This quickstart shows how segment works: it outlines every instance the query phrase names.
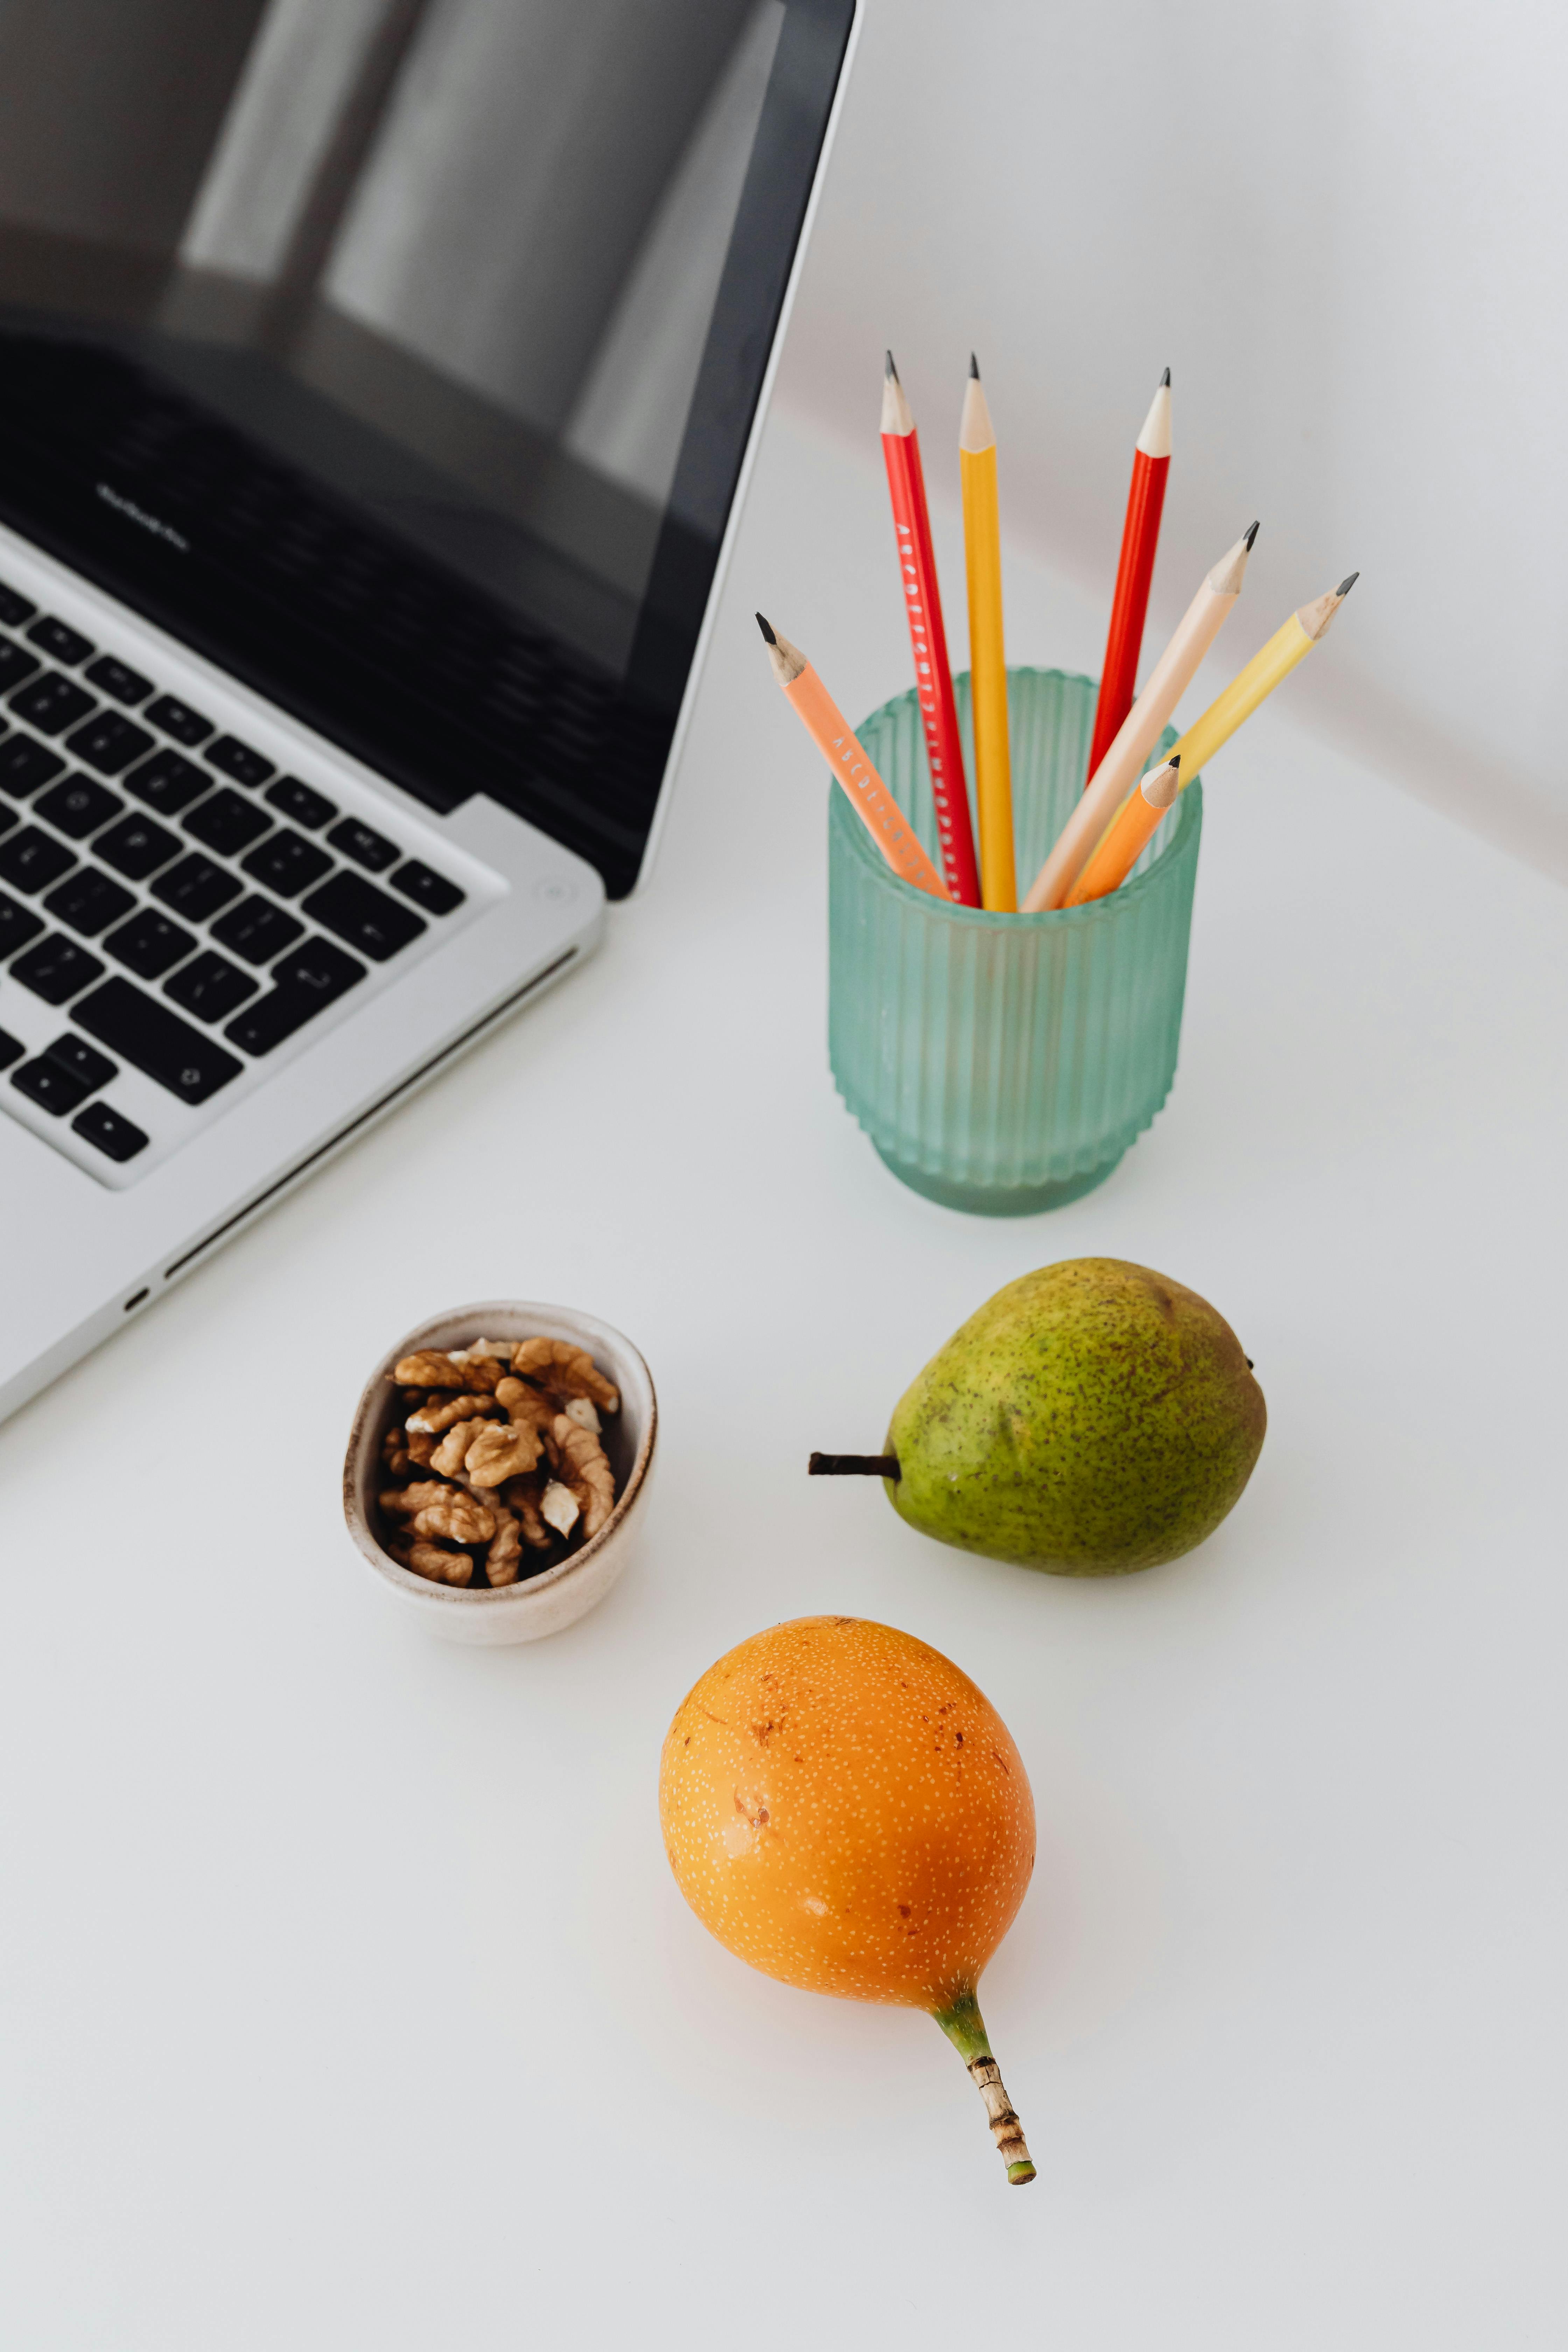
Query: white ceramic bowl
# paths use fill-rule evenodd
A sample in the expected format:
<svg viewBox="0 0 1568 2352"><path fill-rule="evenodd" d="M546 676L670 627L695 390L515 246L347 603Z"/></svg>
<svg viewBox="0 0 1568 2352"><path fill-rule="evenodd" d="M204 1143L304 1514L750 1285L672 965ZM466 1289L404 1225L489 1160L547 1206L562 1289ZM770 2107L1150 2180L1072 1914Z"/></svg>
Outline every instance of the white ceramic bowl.
<svg viewBox="0 0 1568 2352"><path fill-rule="evenodd" d="M564 1629L595 1607L619 1577L636 1543L647 1493L657 1438L658 1412L654 1385L640 1352L621 1333L593 1317L559 1307L520 1301L489 1301L449 1310L404 1335L375 1366L357 1407L344 1464L343 1503L347 1528L359 1551L384 1585L436 1632L457 1642L490 1645L531 1641ZM384 1551L377 1537L376 1496L384 1481L381 1445L400 1408L400 1393L388 1376L401 1358L420 1349L457 1349L479 1338L518 1340L537 1334L568 1340L584 1348L621 1391L621 1412L604 1417L604 1444L615 1472L618 1496L610 1518L593 1539L542 1573L507 1588L474 1590L437 1585L402 1567Z"/></svg>

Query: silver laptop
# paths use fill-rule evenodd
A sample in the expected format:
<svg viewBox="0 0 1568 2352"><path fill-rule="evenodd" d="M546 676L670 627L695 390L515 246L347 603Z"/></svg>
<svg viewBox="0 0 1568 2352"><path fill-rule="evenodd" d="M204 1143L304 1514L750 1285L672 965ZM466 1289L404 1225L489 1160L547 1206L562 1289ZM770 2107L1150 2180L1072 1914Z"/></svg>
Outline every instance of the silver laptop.
<svg viewBox="0 0 1568 2352"><path fill-rule="evenodd" d="M847 58L855 0L11 0L0 22L0 1416L107 1336L489 1028L573 971L648 859Z"/></svg>

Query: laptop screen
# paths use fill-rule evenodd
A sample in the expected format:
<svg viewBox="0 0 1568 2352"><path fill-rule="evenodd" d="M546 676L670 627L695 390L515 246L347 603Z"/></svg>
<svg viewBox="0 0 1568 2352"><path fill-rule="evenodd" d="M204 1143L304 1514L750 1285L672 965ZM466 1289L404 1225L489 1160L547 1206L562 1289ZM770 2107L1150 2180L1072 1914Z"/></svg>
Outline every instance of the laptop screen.
<svg viewBox="0 0 1568 2352"><path fill-rule="evenodd" d="M0 517L438 809L483 790L587 857L622 896L639 868L847 45L854 0L10 0L0 18Z"/></svg>

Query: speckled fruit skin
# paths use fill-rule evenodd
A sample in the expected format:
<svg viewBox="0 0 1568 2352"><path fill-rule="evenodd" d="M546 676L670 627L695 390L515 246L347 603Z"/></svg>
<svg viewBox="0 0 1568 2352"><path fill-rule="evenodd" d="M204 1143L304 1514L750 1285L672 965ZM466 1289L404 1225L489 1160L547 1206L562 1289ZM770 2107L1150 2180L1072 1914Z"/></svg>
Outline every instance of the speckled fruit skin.
<svg viewBox="0 0 1568 2352"><path fill-rule="evenodd" d="M670 1866L689 1906L721 1943L756 1969L793 1985L840 1996L938 2011L972 1990L1022 1903L1034 1864L1035 1822L1030 1787L1015 1743L990 1702L948 1658L910 1635L873 1622L822 1615L784 1623L739 1644L705 1674L679 1709L662 1749L660 1815Z"/></svg>
<svg viewBox="0 0 1568 2352"><path fill-rule="evenodd" d="M947 1544L1053 1573L1083 1577L1125 1574L1174 1559L1204 1541L1241 1496L1265 1440L1267 1405L1231 1328L1200 1296L1160 1274L1123 1260L1092 1258L1057 1263L1003 1288L960 1329L919 1376L894 1411L885 1450L898 1457L900 1477L886 1484L894 1507L910 1524Z"/></svg>

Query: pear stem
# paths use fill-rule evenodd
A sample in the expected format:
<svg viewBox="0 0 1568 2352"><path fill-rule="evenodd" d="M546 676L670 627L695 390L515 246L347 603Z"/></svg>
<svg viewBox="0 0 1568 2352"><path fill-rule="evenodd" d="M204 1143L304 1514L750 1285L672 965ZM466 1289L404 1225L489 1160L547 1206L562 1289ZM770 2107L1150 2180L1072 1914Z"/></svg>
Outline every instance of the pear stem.
<svg viewBox="0 0 1568 2352"><path fill-rule="evenodd" d="M808 1475L869 1475L897 1482L900 1475L898 1457L890 1454L878 1456L813 1452L808 1460Z"/></svg>
<svg viewBox="0 0 1568 2352"><path fill-rule="evenodd" d="M961 2054L985 2105L994 2143L1006 2163L1008 2182L1023 2186L1037 2178L1019 2119L1005 2093L974 1992L969 1990L960 1995L949 2007L932 2011L936 2021Z"/></svg>

